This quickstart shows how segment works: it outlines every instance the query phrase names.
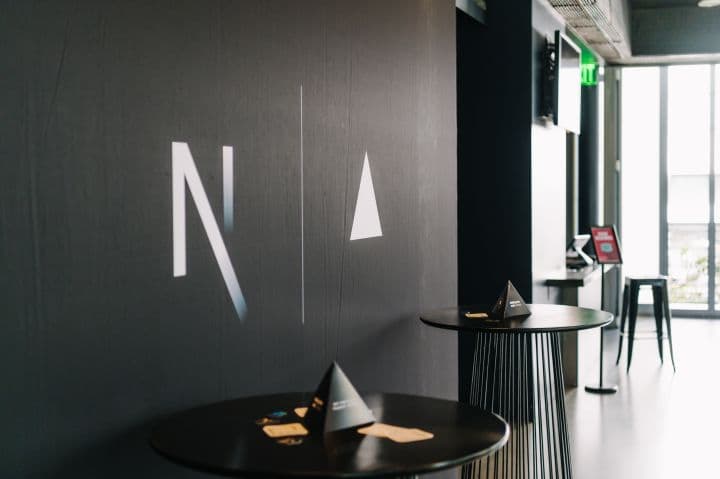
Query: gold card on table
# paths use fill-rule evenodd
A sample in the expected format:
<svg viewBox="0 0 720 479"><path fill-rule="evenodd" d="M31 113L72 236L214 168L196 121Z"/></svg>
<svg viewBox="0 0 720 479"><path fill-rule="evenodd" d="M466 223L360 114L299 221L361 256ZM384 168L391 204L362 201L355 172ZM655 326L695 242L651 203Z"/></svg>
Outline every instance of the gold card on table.
<svg viewBox="0 0 720 479"><path fill-rule="evenodd" d="M435 436L431 433L417 428L407 428L380 423L376 423L370 426L358 429L358 433L368 435L387 438L399 443L404 443L413 442L431 439Z"/></svg>
<svg viewBox="0 0 720 479"><path fill-rule="evenodd" d="M471 319L483 319L488 318L488 314L487 313L477 312L479 313L466 312L464 317Z"/></svg>
<svg viewBox="0 0 720 479"><path fill-rule="evenodd" d="M291 423L287 424L269 425L263 427L263 430L266 435L272 438L280 438L290 436L304 436L308 434L307 429L300 423Z"/></svg>

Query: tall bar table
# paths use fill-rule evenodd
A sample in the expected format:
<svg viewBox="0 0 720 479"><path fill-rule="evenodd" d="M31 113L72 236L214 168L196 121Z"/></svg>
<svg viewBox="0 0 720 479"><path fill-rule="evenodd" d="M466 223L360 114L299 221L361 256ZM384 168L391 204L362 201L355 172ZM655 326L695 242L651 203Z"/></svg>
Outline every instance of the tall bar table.
<svg viewBox="0 0 720 479"><path fill-rule="evenodd" d="M465 313L484 311L472 307L449 308L421 314L420 319L429 326L473 333L475 342L468 403L499 414L509 422L512 431L506 447L463 468L463 478L572 478L572 472L564 398L562 364L559 333L606 326L614 317L607 312L562 305L527 304L532 314L524 319L494 320L490 318L472 319L466 317Z"/></svg>
<svg viewBox="0 0 720 479"><path fill-rule="evenodd" d="M373 394L362 397L379 422L408 427L417 427L435 434L432 439L410 443L397 443L385 438L367 436L351 431L342 439L314 435L301 437L298 445L283 445L265 435L255 421L273 411L285 411L289 418L282 422L299 422L292 409L307 404L313 393L287 393L244 398L211 404L175 414L163 420L154 428L150 442L155 451L175 462L199 470L228 476L249 477L335 478L414 477L419 474L457 467L494 452L507 442L509 431L508 424L496 414L455 401L402 394Z"/></svg>

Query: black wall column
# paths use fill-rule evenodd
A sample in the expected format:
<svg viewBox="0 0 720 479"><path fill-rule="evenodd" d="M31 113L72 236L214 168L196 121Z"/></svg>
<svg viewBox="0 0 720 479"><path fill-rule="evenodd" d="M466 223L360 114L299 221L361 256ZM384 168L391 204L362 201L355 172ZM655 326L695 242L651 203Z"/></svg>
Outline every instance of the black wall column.
<svg viewBox="0 0 720 479"><path fill-rule="evenodd" d="M598 86L582 86L581 133L579 137L578 188L578 233L589 233L589 228L602 222L599 216L600 180L599 175L599 101Z"/></svg>
<svg viewBox="0 0 720 479"><path fill-rule="evenodd" d="M497 299L506 281L511 280L526 301L550 303L558 300L559 292L545 285L546 273L564 267L566 213L565 209L566 147L566 132L540 116L543 55L547 41L565 24L545 2L535 0L531 2L495 2L484 26L462 12L457 12L457 71L458 249L458 300L460 304L488 305ZM474 347L473 338L461 335L459 353L460 399L466 399Z"/></svg>

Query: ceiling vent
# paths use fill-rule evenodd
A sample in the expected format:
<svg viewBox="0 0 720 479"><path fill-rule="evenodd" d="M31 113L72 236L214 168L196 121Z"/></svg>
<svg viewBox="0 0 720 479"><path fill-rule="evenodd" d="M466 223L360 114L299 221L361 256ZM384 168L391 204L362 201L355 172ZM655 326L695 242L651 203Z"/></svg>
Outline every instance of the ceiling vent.
<svg viewBox="0 0 720 479"><path fill-rule="evenodd" d="M631 51L629 37L629 11L626 0L549 0L550 4L565 18L567 25L585 41L592 49L606 60L614 61L630 57Z"/></svg>

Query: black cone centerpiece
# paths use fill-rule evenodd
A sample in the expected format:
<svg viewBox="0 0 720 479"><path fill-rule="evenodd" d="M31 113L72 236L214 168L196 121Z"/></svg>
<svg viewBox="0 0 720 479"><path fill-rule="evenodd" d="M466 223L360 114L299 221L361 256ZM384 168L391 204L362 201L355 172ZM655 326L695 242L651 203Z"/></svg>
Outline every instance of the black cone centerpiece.
<svg viewBox="0 0 720 479"><path fill-rule="evenodd" d="M500 319L505 319L517 317L525 317L530 316L531 312L522 298L512 283L508 281L506 286L493 307L490 314L494 317Z"/></svg>
<svg viewBox="0 0 720 479"><path fill-rule="evenodd" d="M369 424L375 422L375 417L337 363L333 362L326 372L311 400L304 418L304 423L310 434L329 434Z"/></svg>

